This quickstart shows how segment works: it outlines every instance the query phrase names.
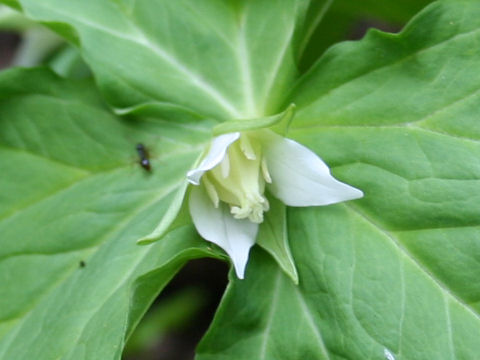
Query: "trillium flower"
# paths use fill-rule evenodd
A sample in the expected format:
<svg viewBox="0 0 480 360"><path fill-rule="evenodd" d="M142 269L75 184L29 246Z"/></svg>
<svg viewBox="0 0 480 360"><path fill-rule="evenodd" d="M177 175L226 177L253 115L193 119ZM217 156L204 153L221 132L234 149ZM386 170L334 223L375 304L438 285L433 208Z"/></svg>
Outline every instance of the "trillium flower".
<svg viewBox="0 0 480 360"><path fill-rule="evenodd" d="M260 130L228 133L215 137L212 141L208 152L198 166L187 174L188 181L194 185L189 198L189 210L196 229L203 238L222 247L232 260L238 278L243 279L250 249L254 245L259 226L262 222L264 213L269 210L269 203L265 195L266 190L288 206L316 206L327 205L363 197L363 192L337 180L331 176L328 166L313 152L297 142L279 135L270 130Z"/></svg>

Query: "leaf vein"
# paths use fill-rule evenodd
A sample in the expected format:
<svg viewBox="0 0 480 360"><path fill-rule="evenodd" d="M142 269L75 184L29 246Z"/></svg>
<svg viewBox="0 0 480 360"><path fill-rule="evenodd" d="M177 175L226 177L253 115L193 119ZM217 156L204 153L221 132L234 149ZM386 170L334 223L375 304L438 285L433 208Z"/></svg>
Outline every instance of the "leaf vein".
<svg viewBox="0 0 480 360"><path fill-rule="evenodd" d="M447 325L448 345L451 355L450 359L456 359L454 347L453 335L452 330L451 317L448 299L444 296L444 303L446 318Z"/></svg>
<svg viewBox="0 0 480 360"><path fill-rule="evenodd" d="M246 13L243 13L241 19L239 26L238 33L238 38L237 42L238 44L238 59L239 59L242 78L242 84L244 92L245 107L247 112L246 117L254 117L256 113L253 90L252 83L252 75L250 69L251 68L248 50L247 46L246 31Z"/></svg>
<svg viewBox="0 0 480 360"><path fill-rule="evenodd" d="M295 292L299 301L301 308L305 315L309 325L318 341L318 344L322 353L325 357L325 359L330 360L330 356L324 341L323 337L319 328L316 324L302 294L299 292L298 287L295 287Z"/></svg>
<svg viewBox="0 0 480 360"><path fill-rule="evenodd" d="M475 312L473 308L466 303L460 298L455 295L448 287L448 286L435 277L422 263L409 252L393 234L382 227L362 211L357 206L350 204L345 204L345 207L356 214L380 233L390 240L395 247L421 271L428 277L428 279L440 289L442 293L447 295L454 301L471 314L480 322L480 315Z"/></svg>
<svg viewBox="0 0 480 360"><path fill-rule="evenodd" d="M263 337L260 349L259 359L265 360L267 353L266 353L268 342L268 336L271 330L272 324L279 298L279 292L281 285L281 273L278 269L276 278L274 284L273 293L269 312L267 318L267 323L263 332Z"/></svg>

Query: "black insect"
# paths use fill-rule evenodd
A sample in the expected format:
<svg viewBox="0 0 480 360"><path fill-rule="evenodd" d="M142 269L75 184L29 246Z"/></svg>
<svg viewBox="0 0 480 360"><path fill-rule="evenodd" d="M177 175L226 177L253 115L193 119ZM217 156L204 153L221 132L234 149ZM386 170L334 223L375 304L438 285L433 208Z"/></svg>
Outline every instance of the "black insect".
<svg viewBox="0 0 480 360"><path fill-rule="evenodd" d="M139 163L145 170L150 172L151 170L151 163L150 163L148 150L146 148L143 144L140 143L136 145L136 149L139 156Z"/></svg>
<svg viewBox="0 0 480 360"><path fill-rule="evenodd" d="M86 265L85 261L81 260L79 263L79 266L82 268L84 268Z"/></svg>

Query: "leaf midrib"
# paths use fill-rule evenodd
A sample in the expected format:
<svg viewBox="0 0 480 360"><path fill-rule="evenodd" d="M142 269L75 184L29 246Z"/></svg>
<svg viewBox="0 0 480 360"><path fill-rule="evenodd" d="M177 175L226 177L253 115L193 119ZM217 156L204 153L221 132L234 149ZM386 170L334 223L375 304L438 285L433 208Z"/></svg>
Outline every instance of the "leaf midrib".
<svg viewBox="0 0 480 360"><path fill-rule="evenodd" d="M325 357L326 360L330 360L330 356L321 332L320 329L315 322L309 308L303 295L299 290L298 286L294 285L295 287L295 292L299 301L301 308L305 315L307 319L309 325L318 341L318 344L322 353Z"/></svg>
<svg viewBox="0 0 480 360"><path fill-rule="evenodd" d="M101 176L123 170L131 166L127 164L128 165L119 166L100 171L87 173L86 175L78 178L64 186L61 187L52 192L49 193L45 196L40 197L33 200L25 204L20 207L5 213L4 215L0 216L0 223L14 216L18 213L49 199L50 198L64 191L66 191L80 183L84 181L89 180L96 177ZM162 157L163 160L180 155L191 154L197 153L197 151L193 151L190 149L189 151L175 152L169 153L168 156ZM0 256L0 262L2 259Z"/></svg>
<svg viewBox="0 0 480 360"><path fill-rule="evenodd" d="M268 336L270 332L272 325L273 319L275 315L275 311L278 303L281 284L281 271L277 269L277 275L274 281L272 297L272 302L270 305L270 310L267 316L266 323L262 336L263 338L261 343L260 350L259 359L264 360L267 353L268 340L269 338Z"/></svg>
<svg viewBox="0 0 480 360"><path fill-rule="evenodd" d="M450 133L432 129L424 126L422 127L413 125L410 123L387 125L337 125L323 124L311 125L293 128L289 131L294 132L318 128L333 129L374 129L414 129L411 131L429 132L437 135L450 137L462 141L471 142L477 145L480 143L480 139L471 138L463 136L458 135L454 135Z"/></svg>
<svg viewBox="0 0 480 360"><path fill-rule="evenodd" d="M434 130L427 126L429 124L421 125L430 119L439 114L443 113L448 109L471 99L480 93L480 87L478 87L445 105L432 111L418 119L412 121L397 123L390 125L341 125L343 124L333 125L329 124L323 125L320 123L294 127L294 130L299 130L320 127L329 127L336 128L347 127L356 128L354 127L363 128L375 128L398 127L409 127L423 130L427 130L441 134L445 134L450 136L472 141L476 142L480 142L480 139L475 139L451 134L451 133ZM338 110L331 114L337 113L342 110ZM340 114L339 118L341 118Z"/></svg>

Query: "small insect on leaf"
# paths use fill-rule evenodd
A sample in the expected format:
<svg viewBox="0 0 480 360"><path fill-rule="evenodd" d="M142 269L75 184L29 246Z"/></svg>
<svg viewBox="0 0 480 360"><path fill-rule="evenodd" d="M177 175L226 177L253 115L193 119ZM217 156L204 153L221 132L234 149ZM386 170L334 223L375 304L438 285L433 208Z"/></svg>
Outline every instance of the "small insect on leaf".
<svg viewBox="0 0 480 360"><path fill-rule="evenodd" d="M85 261L81 260L79 263L79 267L82 268L84 268L86 265Z"/></svg>
<svg viewBox="0 0 480 360"><path fill-rule="evenodd" d="M136 145L136 149L139 157L139 163L145 170L150 172L151 170L151 163L150 163L148 150L146 148L143 144L140 143Z"/></svg>

